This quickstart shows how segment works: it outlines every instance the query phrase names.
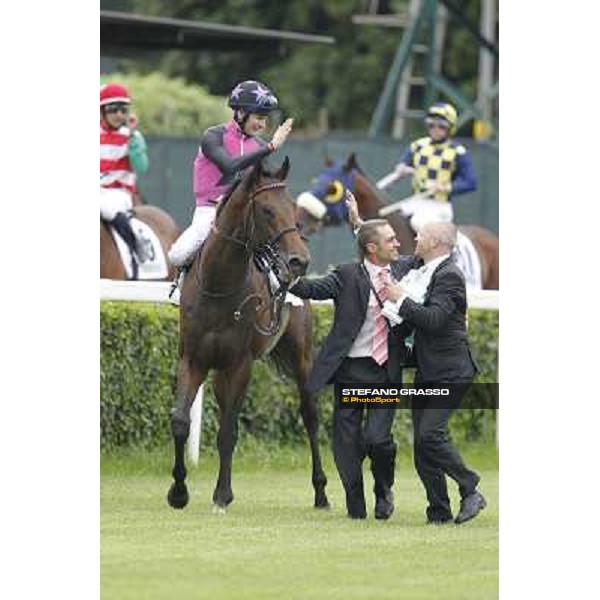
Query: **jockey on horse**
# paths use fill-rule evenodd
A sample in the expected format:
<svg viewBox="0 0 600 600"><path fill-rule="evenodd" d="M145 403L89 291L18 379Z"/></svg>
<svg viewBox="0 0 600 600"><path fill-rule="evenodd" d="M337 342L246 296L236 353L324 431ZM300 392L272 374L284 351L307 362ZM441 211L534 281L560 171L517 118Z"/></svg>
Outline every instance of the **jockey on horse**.
<svg viewBox="0 0 600 600"><path fill-rule="evenodd" d="M143 245L139 244L130 223L128 213L133 206L132 195L137 192L137 174L144 174L148 168L147 146L142 134L136 129L137 119L133 114L129 114L130 97L125 87L114 82L101 86L100 93L100 217L110 223L128 246L131 252L133 280L137 278L138 265L137 261L143 262L146 258Z"/></svg>
<svg viewBox="0 0 600 600"><path fill-rule="evenodd" d="M457 127L457 112L451 104L440 102L430 107L426 115L425 124L429 135L413 142L403 154L395 170L396 179L411 174L414 196L398 203L403 213L411 218L411 225L417 233L424 224L432 221L453 222L452 196L477 190L477 182L471 156L465 147L452 139Z"/></svg>
<svg viewBox="0 0 600 600"><path fill-rule="evenodd" d="M168 252L170 262L181 269L171 288L170 296L173 303L178 305L181 285L185 271L209 234L214 222L218 206L222 198L226 197L243 173L279 148L285 141L292 128L293 119L289 119L279 126L269 144L257 136L266 130L269 113L278 107L278 100L268 87L258 81L247 80L238 84L230 94L228 105L234 111L230 121L207 129L201 137L199 151L194 162L193 188L196 199L196 207L191 225L181 235Z"/></svg>

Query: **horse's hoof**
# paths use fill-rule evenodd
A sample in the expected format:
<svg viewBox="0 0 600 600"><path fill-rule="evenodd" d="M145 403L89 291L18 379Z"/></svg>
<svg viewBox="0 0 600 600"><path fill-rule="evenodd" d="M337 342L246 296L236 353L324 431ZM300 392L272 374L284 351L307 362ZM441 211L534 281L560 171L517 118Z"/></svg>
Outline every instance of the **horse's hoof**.
<svg viewBox="0 0 600 600"><path fill-rule="evenodd" d="M328 499L324 493L322 496L316 496L315 499L314 507L318 509L330 509L330 505Z"/></svg>
<svg viewBox="0 0 600 600"><path fill-rule="evenodd" d="M226 515L227 511L226 507L220 506L216 504L213 504L213 507L212 512L215 514L222 515Z"/></svg>
<svg viewBox="0 0 600 600"><path fill-rule="evenodd" d="M182 509L187 505L189 500L189 496L187 488L185 483L173 483L169 490L167 498L169 505L175 509Z"/></svg>

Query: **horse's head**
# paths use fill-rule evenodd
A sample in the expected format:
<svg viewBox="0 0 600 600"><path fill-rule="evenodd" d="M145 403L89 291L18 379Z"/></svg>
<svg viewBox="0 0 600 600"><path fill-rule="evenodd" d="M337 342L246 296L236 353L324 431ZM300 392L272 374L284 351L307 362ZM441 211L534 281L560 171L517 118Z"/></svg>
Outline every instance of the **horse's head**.
<svg viewBox="0 0 600 600"><path fill-rule="evenodd" d="M249 198L247 218L251 224L252 231L251 236L254 255L263 253L274 258L278 278L285 284L290 283L295 278L305 274L310 260L308 248L302 239L296 223L294 202L286 187L285 181L290 167L289 159L286 157L282 165L276 173L270 173L264 170L261 162L255 167L246 181L245 188Z"/></svg>
<svg viewBox="0 0 600 600"><path fill-rule="evenodd" d="M315 233L324 225L339 225L348 219L348 212L345 200L347 188L353 192L357 166L355 154L351 154L345 163L326 161L325 169L314 178L310 189L300 194L296 199L297 211L297 220L303 232L309 235Z"/></svg>

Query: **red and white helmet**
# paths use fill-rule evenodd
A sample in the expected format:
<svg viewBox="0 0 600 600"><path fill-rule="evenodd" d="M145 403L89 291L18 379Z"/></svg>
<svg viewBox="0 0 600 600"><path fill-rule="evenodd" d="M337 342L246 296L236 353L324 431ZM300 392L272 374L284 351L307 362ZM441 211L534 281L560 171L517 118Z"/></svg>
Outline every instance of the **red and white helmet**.
<svg viewBox="0 0 600 600"><path fill-rule="evenodd" d="M112 83L104 84L100 89L100 106L102 106L113 103L121 103L130 104L131 100L126 88L120 84Z"/></svg>

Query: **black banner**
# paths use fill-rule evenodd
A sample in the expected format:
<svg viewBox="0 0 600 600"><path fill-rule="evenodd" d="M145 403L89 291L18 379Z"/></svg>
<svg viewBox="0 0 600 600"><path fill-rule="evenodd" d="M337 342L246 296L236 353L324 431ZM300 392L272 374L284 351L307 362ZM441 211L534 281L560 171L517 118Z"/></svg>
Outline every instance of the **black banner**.
<svg viewBox="0 0 600 600"><path fill-rule="evenodd" d="M361 406L367 406L371 408L461 408L498 409L499 383L433 383L410 384L392 383L388 385L361 383L335 383L335 402L342 408L355 408Z"/></svg>

